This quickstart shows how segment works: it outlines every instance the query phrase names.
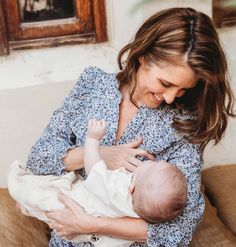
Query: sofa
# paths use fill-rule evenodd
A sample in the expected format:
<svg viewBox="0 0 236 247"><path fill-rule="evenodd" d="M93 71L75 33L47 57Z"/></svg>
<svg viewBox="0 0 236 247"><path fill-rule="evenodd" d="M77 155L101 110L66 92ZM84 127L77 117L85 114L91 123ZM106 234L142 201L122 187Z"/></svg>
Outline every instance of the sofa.
<svg viewBox="0 0 236 247"><path fill-rule="evenodd" d="M224 165L211 167L202 171L202 190L205 196L206 206L204 215L202 220L193 236L191 247L236 247L236 164ZM14 202L9 195L7 189L0 189L0 247L47 247L50 234L50 230L46 224L31 217L27 217L18 212Z"/></svg>
<svg viewBox="0 0 236 247"><path fill-rule="evenodd" d="M204 194L205 198L205 211L202 220L193 236L191 247L236 247L236 164L216 166L206 169L202 171L202 190Z"/></svg>

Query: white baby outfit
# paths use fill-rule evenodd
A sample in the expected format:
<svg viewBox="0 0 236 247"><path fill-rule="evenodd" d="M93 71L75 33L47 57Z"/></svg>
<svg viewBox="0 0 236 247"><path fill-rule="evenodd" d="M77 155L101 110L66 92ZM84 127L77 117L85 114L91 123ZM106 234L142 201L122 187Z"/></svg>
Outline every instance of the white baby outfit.
<svg viewBox="0 0 236 247"><path fill-rule="evenodd" d="M73 171L61 176L47 175L33 175L21 162L16 161L11 165L8 177L8 188L11 195L22 207L22 211L23 213L37 218L44 221L49 221L44 211L51 211L63 209L64 206L57 198L58 193L63 193L81 205L87 213L94 216L109 217L120 217L125 216L139 218L133 209L129 188L132 178L132 174L126 171L125 168L120 168L116 170L108 170L106 164L101 160L95 164L86 180L82 180L82 178L77 178ZM89 235L79 235L73 239L73 242L91 242L97 247L127 247L131 245L132 241L117 239L105 236Z"/></svg>

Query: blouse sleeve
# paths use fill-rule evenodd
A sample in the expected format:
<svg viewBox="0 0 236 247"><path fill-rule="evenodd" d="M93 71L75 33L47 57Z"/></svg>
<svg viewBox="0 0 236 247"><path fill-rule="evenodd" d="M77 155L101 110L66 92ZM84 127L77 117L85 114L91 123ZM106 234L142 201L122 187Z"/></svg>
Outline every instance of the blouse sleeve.
<svg viewBox="0 0 236 247"><path fill-rule="evenodd" d="M71 91L62 104L62 106L55 111L53 113L49 123L44 130L42 135L40 138L31 149L28 159L27 163L27 167L35 174L39 175L44 174L50 174L59 175L63 173L65 166L62 159L66 154L68 150L74 148L75 144L71 141L71 137L73 133L69 125L72 118L76 112L76 108L81 98L85 94L90 93L93 86L93 81L92 76L94 67L89 67L84 70L75 86Z"/></svg>
<svg viewBox="0 0 236 247"><path fill-rule="evenodd" d="M196 228L203 214L204 210L204 198L200 190L200 175L201 165L202 161L200 156L199 147L196 145L185 142L184 143L180 141L174 144L171 149L172 150L167 159L168 162L175 165L181 169L186 178L188 186L188 193L187 204L182 214L172 221L158 224L148 224L148 234L147 245L151 247L163 246L167 247L188 246L192 238L192 233Z"/></svg>

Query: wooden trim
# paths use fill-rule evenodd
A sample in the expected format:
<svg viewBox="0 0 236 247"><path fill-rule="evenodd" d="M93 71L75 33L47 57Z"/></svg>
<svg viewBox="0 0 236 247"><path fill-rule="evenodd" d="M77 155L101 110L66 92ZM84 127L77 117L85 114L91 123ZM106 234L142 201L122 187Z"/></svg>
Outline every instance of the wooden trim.
<svg viewBox="0 0 236 247"><path fill-rule="evenodd" d="M4 55L9 54L9 47L7 37L7 31L5 15L4 0L0 0L0 55Z"/></svg>
<svg viewBox="0 0 236 247"><path fill-rule="evenodd" d="M9 43L11 48L16 49L23 49L56 46L63 44L88 43L95 42L102 42L107 41L106 24L105 0L74 0L75 8L75 17L63 19L35 22L29 22L21 23L20 10L17 0L0 0L5 2L6 6L6 15L9 28Z"/></svg>
<svg viewBox="0 0 236 247"><path fill-rule="evenodd" d="M83 33L83 25L79 21L74 18L71 19L73 20L65 20L63 24L45 25L38 26L38 22L37 25L31 25L31 27L28 23L24 23L20 25L22 31L22 35L21 40L36 39L61 36ZM52 23L51 21L47 21L48 23ZM59 22L61 21L60 19Z"/></svg>
<svg viewBox="0 0 236 247"><path fill-rule="evenodd" d="M74 1L77 3L75 4L77 16L81 23L82 23L84 30L90 32L94 30L95 28L93 17L92 0L82 0L78 1Z"/></svg>
<svg viewBox="0 0 236 247"><path fill-rule="evenodd" d="M19 11L19 7L16 0L7 0L6 3L7 9L7 13L10 29L10 39L11 41L32 39L54 37L77 34L87 33L91 32L92 28L93 28L92 21L90 17L92 15L91 10L91 0L75 0L76 17L72 18L64 19L53 21L47 21L31 23L21 23Z"/></svg>
<svg viewBox="0 0 236 247"><path fill-rule="evenodd" d="M80 44L91 43L96 43L94 33L90 33L92 34L71 35L60 37L53 37L42 39L23 40L21 41L11 41L9 42L11 49L15 50L26 49L38 48L49 47L56 47L62 45Z"/></svg>
<svg viewBox="0 0 236 247"><path fill-rule="evenodd" d="M7 0L6 2L5 0L6 8L6 12L8 23L9 36L9 40L13 40L18 38L22 36L22 32L20 28L20 17L18 5L16 0Z"/></svg>
<svg viewBox="0 0 236 247"><path fill-rule="evenodd" d="M93 4L94 18L95 23L96 41L99 42L103 42L109 40L107 39L107 35L106 14L106 10L105 1L103 0L93 0Z"/></svg>
<svg viewBox="0 0 236 247"><path fill-rule="evenodd" d="M221 10L220 11L221 4L219 0L212 0L212 18L214 22L216 27L220 28L222 24L223 16L223 14Z"/></svg>
<svg viewBox="0 0 236 247"><path fill-rule="evenodd" d="M225 27L230 26L236 25L236 17L235 19L236 13L236 7L234 3L233 5L233 0L231 4L230 3L226 4L224 1L218 0L213 0L212 3L212 18L216 26L216 27L221 28Z"/></svg>

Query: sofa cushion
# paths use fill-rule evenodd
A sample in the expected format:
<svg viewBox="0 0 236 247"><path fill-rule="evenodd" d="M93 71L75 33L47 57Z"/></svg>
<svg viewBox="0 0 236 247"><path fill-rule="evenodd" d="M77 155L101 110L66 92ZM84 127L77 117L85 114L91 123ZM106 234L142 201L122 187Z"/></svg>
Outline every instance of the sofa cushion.
<svg viewBox="0 0 236 247"><path fill-rule="evenodd" d="M0 246L15 247L48 247L49 236L50 232L48 226L44 223L34 218L25 216L19 212L16 208L16 204L14 200L10 196L7 189L0 189Z"/></svg>
<svg viewBox="0 0 236 247"><path fill-rule="evenodd" d="M236 163L235 165L231 165L217 166L207 169L202 172L202 181L204 185L206 190L206 194L211 202L217 209L218 214L221 219L226 226L230 229L232 233L236 236Z"/></svg>
<svg viewBox="0 0 236 247"><path fill-rule="evenodd" d="M202 220L193 236L192 244L189 246L194 247L231 247L236 246L236 239L234 235L228 230L222 222L217 215L217 211L216 208L211 205L207 197L205 195L205 211ZM204 188L203 191L204 193Z"/></svg>

